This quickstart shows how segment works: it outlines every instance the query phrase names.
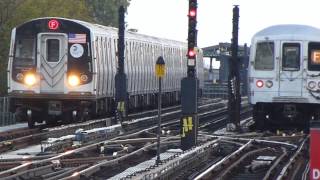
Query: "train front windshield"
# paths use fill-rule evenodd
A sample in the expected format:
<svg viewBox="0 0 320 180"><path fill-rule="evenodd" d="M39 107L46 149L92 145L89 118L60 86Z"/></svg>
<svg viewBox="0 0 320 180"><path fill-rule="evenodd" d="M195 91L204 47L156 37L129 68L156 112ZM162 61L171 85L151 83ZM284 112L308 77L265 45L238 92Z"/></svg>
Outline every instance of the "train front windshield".
<svg viewBox="0 0 320 180"><path fill-rule="evenodd" d="M21 66L31 66L35 65L35 39L31 39L21 38L16 41L16 46L15 51L14 62L13 60L14 65Z"/></svg>
<svg viewBox="0 0 320 180"><path fill-rule="evenodd" d="M300 67L300 44L296 43L284 43L283 46L283 52L282 65L282 69L284 70L295 71L299 71Z"/></svg>
<svg viewBox="0 0 320 180"><path fill-rule="evenodd" d="M255 66L254 66L256 70L273 70L274 66L274 43L272 42L260 42L259 44L258 42L256 49L255 62Z"/></svg>

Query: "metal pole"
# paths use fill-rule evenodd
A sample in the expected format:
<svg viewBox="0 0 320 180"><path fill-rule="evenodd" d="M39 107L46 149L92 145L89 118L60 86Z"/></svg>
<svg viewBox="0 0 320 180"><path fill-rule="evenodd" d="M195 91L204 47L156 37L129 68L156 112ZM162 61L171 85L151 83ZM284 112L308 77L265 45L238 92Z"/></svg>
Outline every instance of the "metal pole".
<svg viewBox="0 0 320 180"><path fill-rule="evenodd" d="M126 108L127 102L127 79L126 75L124 71L125 49L125 9L122 5L119 8L119 16L118 43L118 50L117 54L118 58L118 67L117 72L115 76L115 94L116 110L115 115L116 113L116 117L115 119L121 123L124 121L127 116L127 112Z"/></svg>
<svg viewBox="0 0 320 180"><path fill-rule="evenodd" d="M162 101L161 103L162 98L161 85L161 77L159 77L159 86L158 103L158 125L157 142L157 157L156 164L159 164L161 162L160 157L160 143L161 127L161 107Z"/></svg>
<svg viewBox="0 0 320 180"><path fill-rule="evenodd" d="M187 150L197 145L198 127L198 112L197 107L198 95L197 95L199 81L196 75L196 68L197 44L197 31L196 27L197 21L197 0L189 0L189 11L188 15L189 19L188 26L189 24L188 33L188 41L187 64L187 77L184 77L181 81L181 110L182 116L180 120L181 145L181 150Z"/></svg>
<svg viewBox="0 0 320 180"><path fill-rule="evenodd" d="M229 61L229 65L230 69L228 79L228 104L229 116L226 129L229 131L236 131L240 130L240 105L241 101L240 96L240 92L239 85L240 87L239 69L239 65L238 60L239 62L238 53L238 35L239 13L239 9L237 5L233 7L233 21L232 42L231 46L232 52L232 56L230 60Z"/></svg>
<svg viewBox="0 0 320 180"><path fill-rule="evenodd" d="M124 13L125 15L125 10L123 6L120 6L119 9L119 22L118 37L119 35L118 44L118 69L117 69L120 74L124 73L124 56L125 44L124 40L125 32L125 25L124 18L125 20Z"/></svg>
<svg viewBox="0 0 320 180"><path fill-rule="evenodd" d="M213 78L213 74L212 63L213 57L210 57L210 63L209 76L209 80L211 80L212 82Z"/></svg>

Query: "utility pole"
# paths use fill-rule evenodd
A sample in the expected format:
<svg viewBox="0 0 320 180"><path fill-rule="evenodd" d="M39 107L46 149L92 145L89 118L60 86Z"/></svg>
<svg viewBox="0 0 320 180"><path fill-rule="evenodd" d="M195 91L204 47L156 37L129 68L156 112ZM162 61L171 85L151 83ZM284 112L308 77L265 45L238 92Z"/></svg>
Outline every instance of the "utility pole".
<svg viewBox="0 0 320 180"><path fill-rule="evenodd" d="M196 25L197 21L197 0L189 0L189 9L188 16L189 20L188 37L187 65L187 76L181 80L181 96L182 116L180 121L181 145L181 149L185 150L189 149L197 144L198 127L197 100L198 80L196 76L196 59L197 33Z"/></svg>
<svg viewBox="0 0 320 180"><path fill-rule="evenodd" d="M233 7L233 25L232 38L231 49L232 53L231 62L229 63L230 71L228 78L228 106L229 116L227 124L227 131L239 131L240 129L240 107L241 103L240 88L239 67L238 48L238 36L239 14L239 9L237 5Z"/></svg>
<svg viewBox="0 0 320 180"><path fill-rule="evenodd" d="M124 62L125 56L124 58L125 42L125 10L123 6L119 6L119 19L118 40L118 54L117 52L118 58L118 67L117 72L115 76L115 92L116 110L116 114L118 121L122 122L123 118L127 116L126 114L127 88L127 80L126 75L124 71Z"/></svg>

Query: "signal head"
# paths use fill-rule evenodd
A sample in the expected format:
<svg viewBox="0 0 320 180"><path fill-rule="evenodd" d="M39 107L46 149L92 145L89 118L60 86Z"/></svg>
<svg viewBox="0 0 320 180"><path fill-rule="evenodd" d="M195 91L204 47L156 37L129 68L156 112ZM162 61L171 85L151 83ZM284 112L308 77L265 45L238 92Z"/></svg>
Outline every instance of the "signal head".
<svg viewBox="0 0 320 180"><path fill-rule="evenodd" d="M188 54L189 60L191 58L195 58L196 53L195 52L193 48L188 50Z"/></svg>
<svg viewBox="0 0 320 180"><path fill-rule="evenodd" d="M188 13L189 17L193 18L196 17L196 13L197 15L196 10L197 9L193 8L189 10L189 15Z"/></svg>

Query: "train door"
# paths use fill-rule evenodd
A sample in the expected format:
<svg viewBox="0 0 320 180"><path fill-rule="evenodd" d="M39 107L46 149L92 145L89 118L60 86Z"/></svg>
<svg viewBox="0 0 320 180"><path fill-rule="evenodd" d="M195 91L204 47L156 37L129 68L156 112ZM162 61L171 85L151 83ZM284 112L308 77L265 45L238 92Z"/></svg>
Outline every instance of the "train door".
<svg viewBox="0 0 320 180"><path fill-rule="evenodd" d="M67 35L60 33L40 33L38 36L38 68L40 71L41 80L40 81L40 91L47 93L63 93L64 91L65 82L67 66L67 55L68 49L67 51L68 46L67 41L68 43Z"/></svg>
<svg viewBox="0 0 320 180"><path fill-rule="evenodd" d="M302 60L302 46L301 42L281 42L281 49L279 57L282 59L279 63L279 96L302 96L302 85L303 81L302 76L303 68L301 68Z"/></svg>

